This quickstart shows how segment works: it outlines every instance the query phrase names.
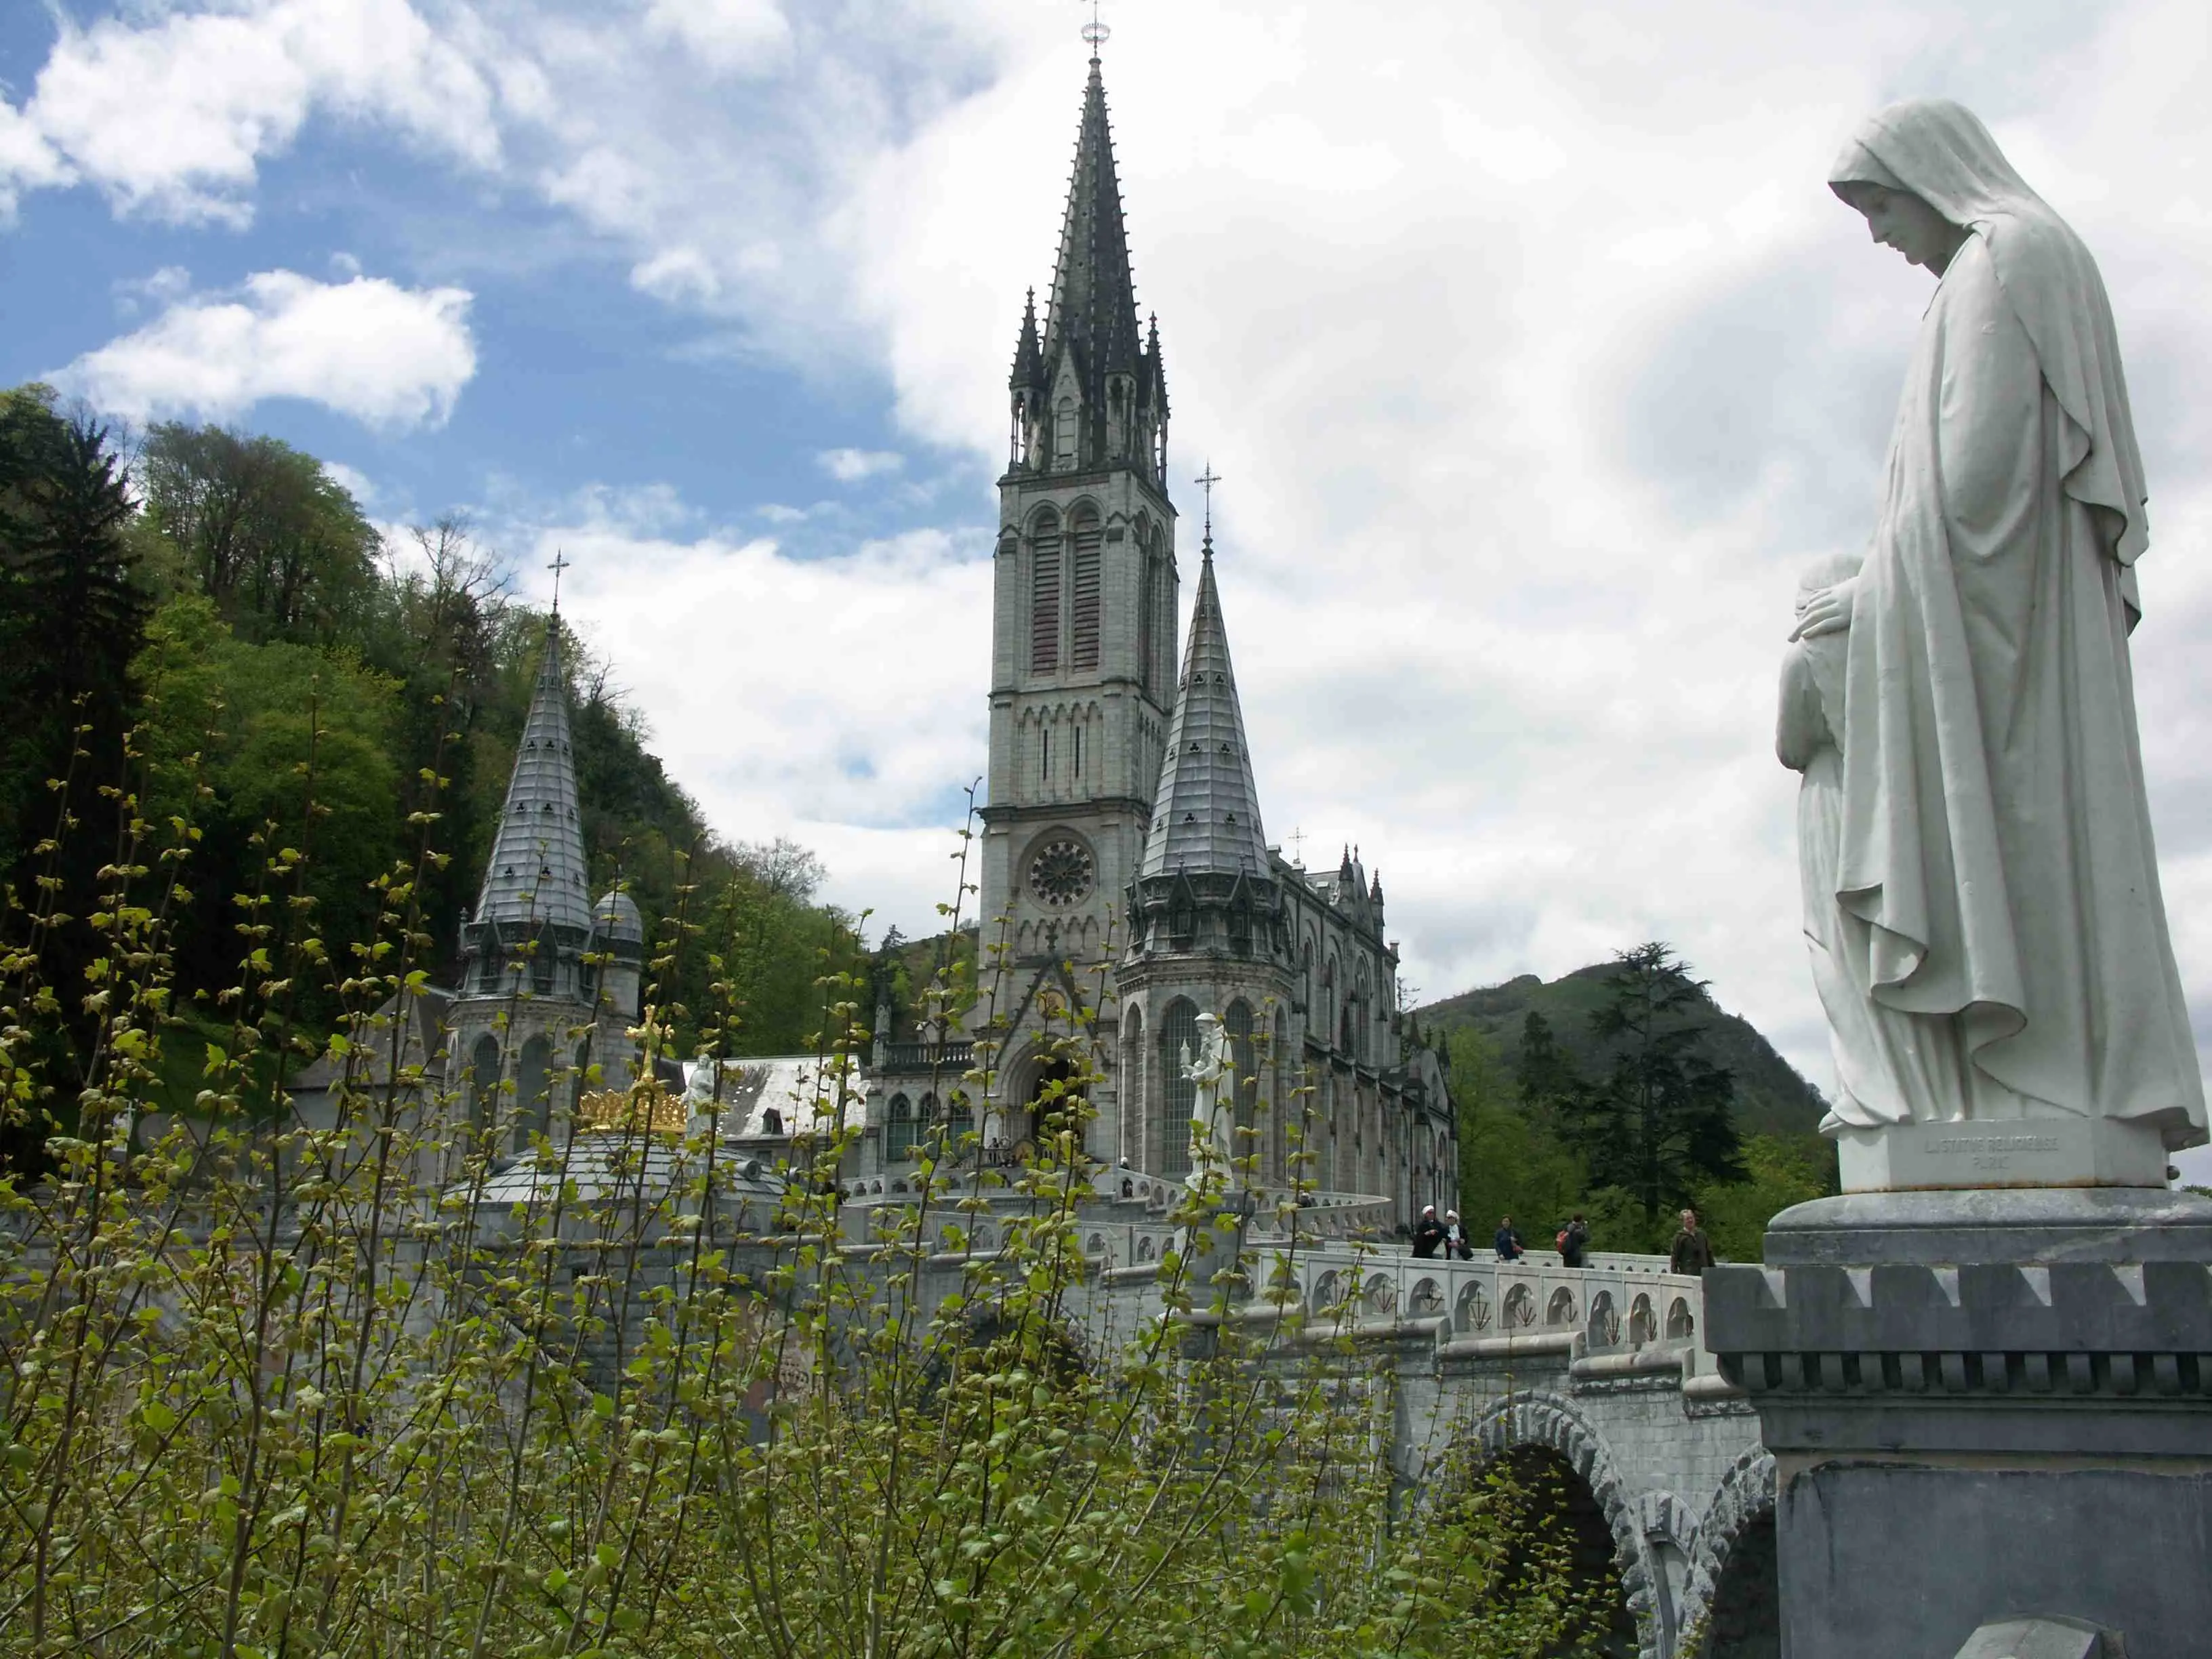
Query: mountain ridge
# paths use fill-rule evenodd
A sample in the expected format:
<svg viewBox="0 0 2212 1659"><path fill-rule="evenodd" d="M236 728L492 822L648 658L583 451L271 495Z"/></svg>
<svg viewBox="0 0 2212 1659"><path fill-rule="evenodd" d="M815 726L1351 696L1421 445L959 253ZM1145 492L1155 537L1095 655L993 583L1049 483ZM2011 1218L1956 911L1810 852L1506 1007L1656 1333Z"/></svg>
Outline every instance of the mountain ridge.
<svg viewBox="0 0 2212 1659"><path fill-rule="evenodd" d="M1607 962L1586 965L1548 982L1532 973L1456 994L1410 1011L1426 1032L1449 1039L1460 1031L1475 1030L1494 1048L1502 1065L1510 1071L1519 1060L1526 1018L1533 1012L1545 1018L1559 1048L1570 1056L1585 1078L1595 1078L1607 1068L1606 1046L1591 1030L1591 1016L1607 1001L1605 983L1616 964ZM1692 1023L1702 1028L1701 1048L1708 1060L1731 1071L1736 1087L1734 1117L1743 1133L1794 1136L1814 1133L1827 1105L1818 1089L1796 1071L1750 1022L1722 1008L1707 992Z"/></svg>

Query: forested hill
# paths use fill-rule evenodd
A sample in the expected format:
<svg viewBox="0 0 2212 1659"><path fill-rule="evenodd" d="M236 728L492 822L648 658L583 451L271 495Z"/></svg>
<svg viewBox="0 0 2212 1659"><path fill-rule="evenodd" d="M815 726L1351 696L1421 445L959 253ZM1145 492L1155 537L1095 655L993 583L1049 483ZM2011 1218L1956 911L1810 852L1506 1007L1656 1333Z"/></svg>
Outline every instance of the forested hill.
<svg viewBox="0 0 2212 1659"><path fill-rule="evenodd" d="M1480 1032L1508 1073L1517 1072L1528 1014L1538 1013L1548 1025L1554 1041L1585 1076L1605 1070L1603 1045L1592 1031L1592 1018L1607 1001L1606 984L1616 964L1606 963L1583 967L1550 982L1527 974L1498 985L1470 990L1415 1011L1423 1030L1448 1036L1468 1029ZM1791 1066L1750 1023L1705 1000L1684 1022L1702 1030L1697 1047L1708 1060L1731 1072L1735 1084L1734 1116L1742 1133L1793 1136L1814 1132L1826 1105L1817 1090Z"/></svg>
<svg viewBox="0 0 2212 1659"><path fill-rule="evenodd" d="M424 972L450 983L460 917L474 901L547 635L548 619L513 596L503 556L455 518L392 530L376 525L319 459L264 435L173 422L128 434L33 386L0 391L0 1016L31 1008L38 1030L0 1022L0 1165L44 1139L9 1097L9 1042L35 1044L64 1076L94 1042L102 944L95 931L136 802L147 878L179 876L162 926L168 1024L161 1043L190 1101L199 1042L232 1022L246 938L240 899L276 878L288 892L282 915L318 958L348 964L379 933L383 885L420 866ZM687 1043L710 1006L737 1014L736 1053L793 1052L822 1026L825 975L860 965L852 919L818 902L822 866L801 847L743 841L745 825L713 826L647 745L648 729L584 637L569 629L572 727L593 892L623 884L639 902L657 948L658 1002ZM285 1021L310 1034L331 1030L346 994L338 983L288 981Z"/></svg>

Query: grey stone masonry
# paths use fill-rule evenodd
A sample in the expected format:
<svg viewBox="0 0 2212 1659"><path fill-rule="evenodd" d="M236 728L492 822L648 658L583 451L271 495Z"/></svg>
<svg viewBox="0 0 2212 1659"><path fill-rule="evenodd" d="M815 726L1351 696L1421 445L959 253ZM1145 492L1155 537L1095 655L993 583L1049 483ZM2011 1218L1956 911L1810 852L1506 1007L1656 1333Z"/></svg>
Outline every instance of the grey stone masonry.
<svg viewBox="0 0 2212 1659"><path fill-rule="evenodd" d="M2160 1189L2057 1189L1861 1194L1801 1206L1775 1218L1764 1266L1717 1267L1705 1276L1705 1338L1721 1373L1750 1398L1777 1465L1777 1530L1787 1653L1802 1659L1870 1653L1951 1656L1984 1623L2008 1619L2072 1618L2118 1633L2132 1659L2171 1659L2203 1652L2212 1611L2206 1552L2212 1537L2212 1201Z"/></svg>

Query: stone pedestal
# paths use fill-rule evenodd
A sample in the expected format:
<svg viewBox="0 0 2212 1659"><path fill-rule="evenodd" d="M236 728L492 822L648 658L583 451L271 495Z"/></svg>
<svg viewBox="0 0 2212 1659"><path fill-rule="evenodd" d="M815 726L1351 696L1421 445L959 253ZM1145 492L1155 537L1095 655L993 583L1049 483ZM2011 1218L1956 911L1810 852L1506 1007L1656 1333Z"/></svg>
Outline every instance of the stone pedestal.
<svg viewBox="0 0 2212 1659"><path fill-rule="evenodd" d="M2074 1186L2130 1188L2163 1188L2168 1153L2159 1130L2148 1125L2111 1118L2056 1117L2025 1121L1897 1125L1869 1129L1845 1128L1837 1135L1841 1183L1844 1193Z"/></svg>
<svg viewBox="0 0 2212 1659"><path fill-rule="evenodd" d="M2163 1190L2106 1188L1852 1194L1798 1206L1776 1218L1766 1237L1766 1265L1717 1267L1705 1275L1705 1340L1724 1376L1750 1395L1777 1466L1777 1539L1786 1659L1948 1656L1990 1622L2045 1614L2117 1632L2130 1659L2182 1659L2212 1649L2212 1200Z"/></svg>

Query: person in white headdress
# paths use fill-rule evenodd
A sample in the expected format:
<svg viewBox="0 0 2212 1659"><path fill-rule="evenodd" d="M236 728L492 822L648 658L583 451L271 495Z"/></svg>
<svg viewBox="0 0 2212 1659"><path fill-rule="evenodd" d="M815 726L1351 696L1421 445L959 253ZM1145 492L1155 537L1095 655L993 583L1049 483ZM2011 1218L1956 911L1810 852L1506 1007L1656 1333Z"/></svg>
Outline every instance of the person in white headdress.
<svg viewBox="0 0 2212 1659"><path fill-rule="evenodd" d="M2160 896L2138 742L2128 639L2141 611L2133 565L2148 547L2145 492L2110 306L2095 264L2078 236L2020 179L1979 120L1954 102L1929 99L1891 106L1864 122L1830 173L1834 193L1865 216L1872 236L1937 276L1895 420L1875 537L1857 574L1803 596L1795 639L1847 630L1834 888L1844 971L1885 1013L1906 1017L1905 1037L1861 1068L1861 1088L1837 1107L1844 1125L2078 1115L2129 1120L2156 1129L2168 1149L2205 1139L2205 1103Z"/></svg>

